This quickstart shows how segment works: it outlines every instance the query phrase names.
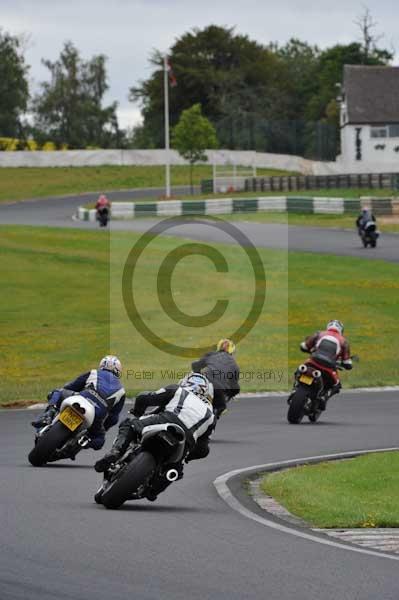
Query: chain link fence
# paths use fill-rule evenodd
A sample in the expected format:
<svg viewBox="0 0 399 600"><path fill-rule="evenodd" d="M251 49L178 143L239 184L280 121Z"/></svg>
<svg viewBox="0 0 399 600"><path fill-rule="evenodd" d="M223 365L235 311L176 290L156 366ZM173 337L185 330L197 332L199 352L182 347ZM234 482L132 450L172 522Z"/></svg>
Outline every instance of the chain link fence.
<svg viewBox="0 0 399 600"><path fill-rule="evenodd" d="M271 153L297 155L314 160L333 161L339 153L339 128L327 122L313 122L298 120L266 120L253 113L244 113L225 117L215 124L220 147L236 150L252 150Z"/></svg>

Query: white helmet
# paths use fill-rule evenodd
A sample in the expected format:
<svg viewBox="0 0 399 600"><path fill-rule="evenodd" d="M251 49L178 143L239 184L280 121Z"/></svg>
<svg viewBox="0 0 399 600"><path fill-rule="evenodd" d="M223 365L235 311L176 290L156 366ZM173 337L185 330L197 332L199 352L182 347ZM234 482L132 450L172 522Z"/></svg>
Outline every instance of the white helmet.
<svg viewBox="0 0 399 600"><path fill-rule="evenodd" d="M343 335L344 330L344 326L343 323L337 320L331 320L327 325L327 330L332 329L336 331L341 335Z"/></svg>
<svg viewBox="0 0 399 600"><path fill-rule="evenodd" d="M213 384L208 380L206 376L200 373L191 372L179 382L179 386L190 391L202 399L212 403L214 394Z"/></svg>
<svg viewBox="0 0 399 600"><path fill-rule="evenodd" d="M117 356L112 355L108 355L100 360L99 368L110 371L120 379L122 371L122 366L120 361Z"/></svg>

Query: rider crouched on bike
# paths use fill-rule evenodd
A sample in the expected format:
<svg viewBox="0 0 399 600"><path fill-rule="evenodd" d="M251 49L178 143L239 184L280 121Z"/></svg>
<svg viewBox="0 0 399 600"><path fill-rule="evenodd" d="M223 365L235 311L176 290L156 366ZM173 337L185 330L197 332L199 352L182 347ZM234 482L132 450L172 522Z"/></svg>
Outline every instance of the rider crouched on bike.
<svg viewBox="0 0 399 600"><path fill-rule="evenodd" d="M98 369L94 369L84 373L64 386L49 393L48 398L49 403L44 413L31 423L37 430L51 423L58 412L64 399L76 393L90 400L95 405L95 420L87 432L89 439L86 447L99 450L105 445L105 432L117 423L125 401L125 391L120 381L122 367L119 359L115 356L108 355L101 360ZM68 454L68 458L74 458L82 448L77 445L75 454Z"/></svg>
<svg viewBox="0 0 399 600"><path fill-rule="evenodd" d="M192 363L192 370L204 373L214 386L214 398L213 405L214 413L218 419L226 408L227 402L240 392L240 383L239 385L240 370L238 365L233 356L236 349L235 343L228 339L221 339L217 344L216 351L211 351Z"/></svg>
<svg viewBox="0 0 399 600"><path fill-rule="evenodd" d="M319 369L322 373L324 383L329 390L329 397L340 392L341 385L337 371L337 362L339 361L345 369L351 370L353 366L350 351L349 343L343 335L344 331L344 326L339 320L332 320L327 325L325 331L318 331L308 337L300 344L300 350L311 354L311 358L306 361ZM320 401L320 409L325 411L326 399Z"/></svg>
<svg viewBox="0 0 399 600"><path fill-rule="evenodd" d="M169 386L158 391L158 405L161 411L155 414L138 417L129 417L120 424L118 434L109 453L95 463L95 471L104 472L123 455L132 441L138 441L144 428L153 425L169 423L174 423L182 428L186 435L186 441L185 462L198 459L205 458L209 453L209 436L212 431L214 417L212 409L213 391L212 383L203 375L199 373L190 373L180 381L178 386ZM150 500L155 500L158 494L171 484L168 480L164 479L158 481L157 487L146 496ZM174 465L179 474L178 480L183 477L183 464Z"/></svg>
<svg viewBox="0 0 399 600"><path fill-rule="evenodd" d="M376 223L376 219L375 216L368 207L364 207L359 215L356 220L356 224L358 231L359 236L362 237L362 235L367 224L367 223L372 222Z"/></svg>

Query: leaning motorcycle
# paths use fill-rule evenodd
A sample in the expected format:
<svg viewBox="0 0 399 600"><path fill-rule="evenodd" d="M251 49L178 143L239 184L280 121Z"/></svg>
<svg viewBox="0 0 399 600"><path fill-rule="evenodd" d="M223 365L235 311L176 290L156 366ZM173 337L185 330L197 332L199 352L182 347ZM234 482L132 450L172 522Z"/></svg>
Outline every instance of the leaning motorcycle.
<svg viewBox="0 0 399 600"><path fill-rule="evenodd" d="M185 455L186 437L184 430L178 425L173 423L167 423L148 426L143 429L140 441L131 443L124 454L105 472L103 484L95 495L95 501L109 509L118 509L125 501L147 498L156 490L163 489L170 483L180 478L179 467Z"/></svg>
<svg viewBox="0 0 399 600"><path fill-rule="evenodd" d="M361 231L360 235L364 246L366 248L369 246L375 248L377 244L377 240L379 236L379 232L377 230L376 223L373 221L368 221L364 226Z"/></svg>
<svg viewBox="0 0 399 600"><path fill-rule="evenodd" d="M45 425L36 432L35 445L28 456L29 462L34 466L41 466L47 463L66 458L74 457L78 451L87 446L90 440L87 434L87 431L93 423L96 415L96 408L90 400L78 394L74 394L64 399L61 404L59 411L54 417L50 423Z"/></svg>
<svg viewBox="0 0 399 600"><path fill-rule="evenodd" d="M288 422L292 424L299 424L306 415L311 422L316 422L320 416L322 411L320 405L321 401L325 404L331 396L331 388L324 382L322 371L310 363L303 363L296 369L294 388L288 399L289 406L287 416ZM337 365L337 370L343 370L343 366Z"/></svg>

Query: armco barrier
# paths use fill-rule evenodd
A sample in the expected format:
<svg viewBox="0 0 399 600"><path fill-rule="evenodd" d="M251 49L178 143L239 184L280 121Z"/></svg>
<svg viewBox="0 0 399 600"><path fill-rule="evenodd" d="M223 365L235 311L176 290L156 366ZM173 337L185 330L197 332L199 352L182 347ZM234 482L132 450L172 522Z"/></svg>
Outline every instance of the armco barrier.
<svg viewBox="0 0 399 600"><path fill-rule="evenodd" d="M235 213L272 212L289 212L313 214L335 214L358 213L362 207L367 206L376 214L399 214L399 200L390 198L375 198L363 197L359 199L330 198L322 197L291 196L286 197L235 198L226 198L210 200L186 201L162 201L149 203L119 202L112 202L112 219L131 219L141 216L157 216L162 217L188 215L218 215ZM77 219L88 221L95 221L96 210L83 207L78 207Z"/></svg>

